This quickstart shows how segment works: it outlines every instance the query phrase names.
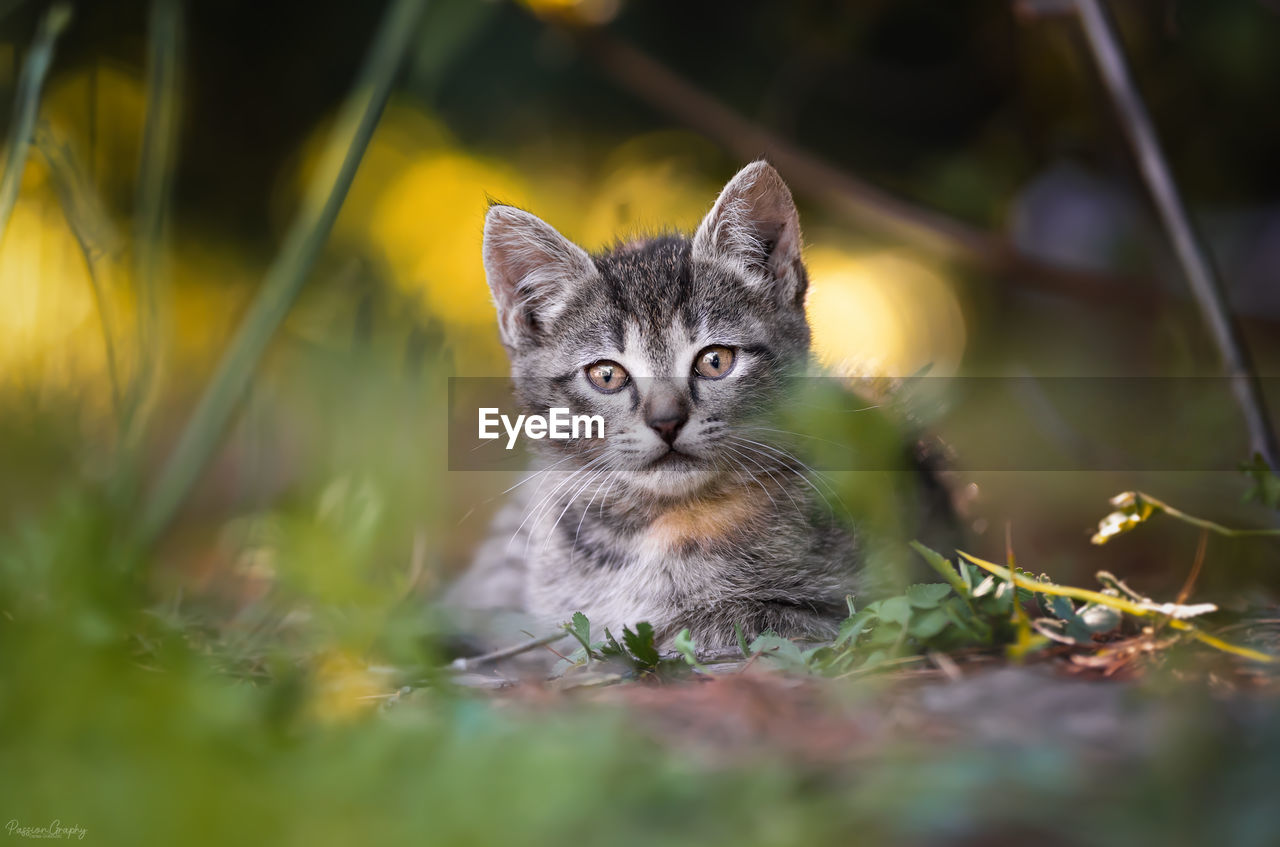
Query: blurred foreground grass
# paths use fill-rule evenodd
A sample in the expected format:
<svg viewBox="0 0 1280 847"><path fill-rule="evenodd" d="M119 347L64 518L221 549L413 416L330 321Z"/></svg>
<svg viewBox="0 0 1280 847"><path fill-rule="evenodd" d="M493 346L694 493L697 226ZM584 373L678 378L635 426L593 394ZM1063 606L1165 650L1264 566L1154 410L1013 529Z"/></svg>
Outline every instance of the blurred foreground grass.
<svg viewBox="0 0 1280 847"><path fill-rule="evenodd" d="M810 723L786 704L813 692L786 684L768 692L765 716L744 724L742 688L725 687L723 698L653 723L665 710L654 702L625 705L589 696L522 690L499 697L453 689L445 679L402 702L379 708L387 683L369 674L369 659L434 665L428 624L414 607L364 605L382 621L370 640L358 604L328 603L254 638L255 621L234 619L222 630L201 627L195 607L149 605L139 566L118 544L119 515L105 500L82 491L4 541L0 585L5 637L0 657L0 795L6 820L84 826L91 842L112 844L349 843L554 844L569 842L636 844L966 843L1131 844L1272 844L1280 826L1271 793L1280 775L1280 720L1270 703L1244 695L1215 701L1203 687L1158 674L1115 700L1114 684L1086 684L1065 714L1046 707L1058 693L1051 678L1034 677L1020 695L1040 704L1029 721L1018 700L953 701L964 722L1025 723L999 739L947 732L946 710L912 720L919 707L901 699L890 709L880 697L913 682L825 682L818 696L831 719ZM1110 748L1082 746L1070 724L1100 720L1119 724ZM806 761L785 740L799 731L824 755ZM681 688L710 690L733 682L669 682L665 696L675 701Z"/></svg>

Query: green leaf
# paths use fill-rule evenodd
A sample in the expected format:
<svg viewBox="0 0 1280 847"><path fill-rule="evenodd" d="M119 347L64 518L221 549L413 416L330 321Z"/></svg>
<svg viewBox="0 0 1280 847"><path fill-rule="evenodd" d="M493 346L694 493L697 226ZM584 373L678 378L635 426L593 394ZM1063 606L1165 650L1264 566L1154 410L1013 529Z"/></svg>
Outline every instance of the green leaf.
<svg viewBox="0 0 1280 847"><path fill-rule="evenodd" d="M970 587L947 559L935 551L916 541L912 541L909 546L924 558L927 563L945 579L957 593L967 597Z"/></svg>
<svg viewBox="0 0 1280 847"><path fill-rule="evenodd" d="M585 644L589 643L590 633L590 624L589 619L580 611L574 613L571 622L571 633L581 642Z"/></svg>
<svg viewBox="0 0 1280 847"><path fill-rule="evenodd" d="M770 632L766 632L756 638L751 644L749 649L752 654L758 654L775 659L785 667L793 669L802 669L806 667L805 657L798 646L794 642Z"/></svg>
<svg viewBox="0 0 1280 847"><path fill-rule="evenodd" d="M911 607L906 597L901 596L887 598L879 603L878 615L882 621L896 624L905 627L909 620L911 613Z"/></svg>
<svg viewBox="0 0 1280 847"><path fill-rule="evenodd" d="M696 646L690 635L689 629L685 628L680 631L676 636L673 642L674 649L679 652L686 662L691 666L700 670L705 670L705 667L698 661L696 653Z"/></svg>
<svg viewBox="0 0 1280 847"><path fill-rule="evenodd" d="M647 622L639 622L634 631L624 625L623 634L623 642L628 652L642 668L654 668L660 663L660 657L654 643L654 632L652 626Z"/></svg>
<svg viewBox="0 0 1280 847"><path fill-rule="evenodd" d="M1108 632L1118 627L1122 621L1122 614L1117 610L1103 605L1090 605L1081 610L1079 617L1084 626L1092 633L1099 633Z"/></svg>
<svg viewBox="0 0 1280 847"><path fill-rule="evenodd" d="M871 622L875 615L871 609L867 608L847 618L841 625L834 643L836 647L856 644L859 637Z"/></svg>
<svg viewBox="0 0 1280 847"><path fill-rule="evenodd" d="M882 622L872 630L867 640L867 645L879 647L896 644L902 637L904 630L902 624Z"/></svg>
<svg viewBox="0 0 1280 847"><path fill-rule="evenodd" d="M829 675L837 675L850 670L858 659L858 653L852 650L842 649L824 648L809 656L810 668L817 672Z"/></svg>
<svg viewBox="0 0 1280 847"><path fill-rule="evenodd" d="M945 597L952 592L952 587L946 583L933 583L929 584L916 584L908 587L905 596L912 607L923 609L932 609L937 608Z"/></svg>
<svg viewBox="0 0 1280 847"><path fill-rule="evenodd" d="M881 650L877 650L870 654L862 665L861 669L870 669L875 667L884 662L889 656L888 652Z"/></svg>
<svg viewBox="0 0 1280 847"><path fill-rule="evenodd" d="M1251 463L1241 465L1240 470L1246 474L1252 481L1250 488L1245 492L1242 502L1249 502L1255 499L1270 508L1280 507L1280 477L1275 474L1260 454L1255 453Z"/></svg>
<svg viewBox="0 0 1280 847"><path fill-rule="evenodd" d="M963 632L972 638L983 643L990 643L992 632L989 626L983 621L975 616L961 598L953 598L943 605L942 609L951 621Z"/></svg>
<svg viewBox="0 0 1280 847"><path fill-rule="evenodd" d="M1050 620L1042 621L1042 623L1056 623L1062 625L1062 631L1064 635L1078 643L1082 643L1087 644L1091 642L1093 633L1079 616L1068 621L1058 621Z"/></svg>
<svg viewBox="0 0 1280 847"><path fill-rule="evenodd" d="M604 631L605 635L605 646L602 651L605 655L626 656L627 654L623 647L617 641L606 626Z"/></svg>
<svg viewBox="0 0 1280 847"><path fill-rule="evenodd" d="M590 624L588 619L582 612L575 612L570 622L563 624L564 628L581 646L586 659L595 658L597 654L590 642Z"/></svg>
<svg viewBox="0 0 1280 847"><path fill-rule="evenodd" d="M1076 610L1074 604L1069 598L1059 595L1051 595L1037 592L1035 596L1036 603L1043 615L1066 621L1076 618ZM1036 580L1037 582L1052 583L1051 579L1045 574L1041 574Z"/></svg>
<svg viewBox="0 0 1280 847"><path fill-rule="evenodd" d="M908 634L917 640L924 641L935 637L951 624L951 620L943 609L935 608L914 615L908 628Z"/></svg>
<svg viewBox="0 0 1280 847"><path fill-rule="evenodd" d="M1072 619L1077 616L1073 602L1068 598L1060 596L1053 596L1049 598L1049 604L1052 614L1059 619L1068 620Z"/></svg>
<svg viewBox="0 0 1280 847"><path fill-rule="evenodd" d="M1015 585L1011 586L1015 590L1018 602L1023 604L1030 603L1034 598L1035 592L1025 587L1023 583L1033 583L1038 580L1033 574L1021 568L1015 566L1014 570L1018 576L1024 579Z"/></svg>
<svg viewBox="0 0 1280 847"><path fill-rule="evenodd" d="M744 658L750 658L751 654L750 647L740 624L735 621L733 625L739 648Z"/></svg>
<svg viewBox="0 0 1280 847"><path fill-rule="evenodd" d="M804 654L806 662L811 670L823 673L829 673L834 671L842 661L851 655L850 651L838 650L830 646L822 646Z"/></svg>
<svg viewBox="0 0 1280 847"><path fill-rule="evenodd" d="M990 618L1005 618L1009 616L1013 607L1012 598L1013 594L1008 583L1002 581L994 584L994 589L986 593L979 601L979 609L982 614Z"/></svg>

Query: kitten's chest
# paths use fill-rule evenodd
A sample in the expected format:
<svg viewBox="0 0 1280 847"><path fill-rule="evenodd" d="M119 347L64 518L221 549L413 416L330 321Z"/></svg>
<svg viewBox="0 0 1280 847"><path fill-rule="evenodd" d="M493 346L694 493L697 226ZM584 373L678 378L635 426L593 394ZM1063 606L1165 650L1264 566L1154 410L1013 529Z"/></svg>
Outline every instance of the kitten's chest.
<svg viewBox="0 0 1280 847"><path fill-rule="evenodd" d="M670 531L660 530L639 534L601 558L580 555L567 565L563 555L557 556L549 549L530 565L530 595L534 613L562 617L574 611L583 611L594 624L609 626L616 634L622 626L647 621L659 629L683 610L712 604L725 593L726 586L741 584L741 564L707 550L684 543L673 545Z"/></svg>
<svg viewBox="0 0 1280 847"><path fill-rule="evenodd" d="M786 530L762 489L739 489L638 517L624 513L593 513L587 508L577 522L554 522L543 530L550 534L542 547L555 550L558 555L543 564L551 570L563 569L587 578L599 572L636 572L636 579L648 578L669 590L692 590L689 582L721 577L751 558L750 552L764 540Z"/></svg>
<svg viewBox="0 0 1280 847"><path fill-rule="evenodd" d="M530 563L530 596L535 612L556 616L581 609L594 621L632 624L645 619L657 625L684 609L709 606L748 588L760 578L763 564L785 558L786 538L794 534L758 509L749 493L696 504L655 516L640 525L614 531L608 523L588 524L579 532L553 534Z"/></svg>

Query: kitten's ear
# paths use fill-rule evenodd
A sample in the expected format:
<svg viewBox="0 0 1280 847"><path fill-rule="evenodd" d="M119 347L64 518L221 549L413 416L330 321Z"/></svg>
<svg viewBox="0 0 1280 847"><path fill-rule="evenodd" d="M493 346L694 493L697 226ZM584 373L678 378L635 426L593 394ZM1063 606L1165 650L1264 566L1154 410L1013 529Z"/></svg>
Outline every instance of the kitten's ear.
<svg viewBox="0 0 1280 847"><path fill-rule="evenodd" d="M494 205L487 212L484 231L483 258L488 283L498 310L500 330L504 344L512 348L521 347L521 342L532 338L563 309L575 288L596 273L595 266L587 253L534 215L511 206Z"/></svg>
<svg viewBox="0 0 1280 847"><path fill-rule="evenodd" d="M725 187L711 210L701 223L694 237L692 250L694 259L721 259L739 264L749 281L766 285L784 302L798 306L803 304L807 280L801 257L801 235L797 210L788 187L774 168L762 160L744 167Z"/></svg>

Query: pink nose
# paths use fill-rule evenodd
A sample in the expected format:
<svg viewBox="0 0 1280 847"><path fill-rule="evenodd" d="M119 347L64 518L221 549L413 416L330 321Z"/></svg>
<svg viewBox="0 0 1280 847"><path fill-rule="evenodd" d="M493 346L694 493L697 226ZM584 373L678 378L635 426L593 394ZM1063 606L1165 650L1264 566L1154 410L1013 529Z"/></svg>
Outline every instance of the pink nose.
<svg viewBox="0 0 1280 847"><path fill-rule="evenodd" d="M648 425L669 445L673 444L678 436L680 430L687 421L687 414L682 412L677 415L658 419L650 417L647 421Z"/></svg>

